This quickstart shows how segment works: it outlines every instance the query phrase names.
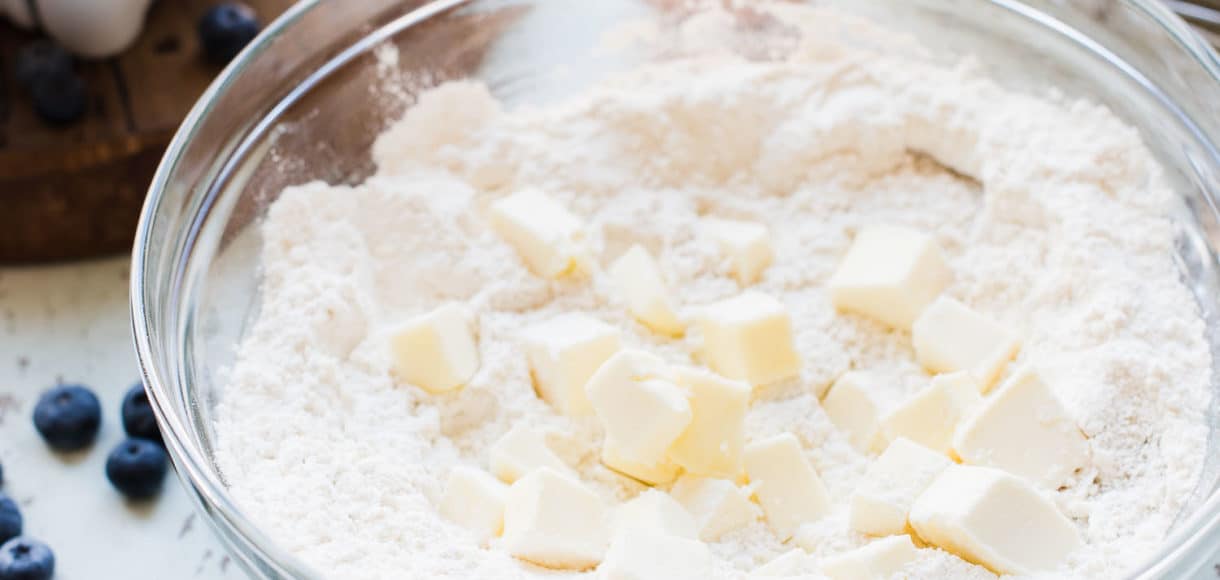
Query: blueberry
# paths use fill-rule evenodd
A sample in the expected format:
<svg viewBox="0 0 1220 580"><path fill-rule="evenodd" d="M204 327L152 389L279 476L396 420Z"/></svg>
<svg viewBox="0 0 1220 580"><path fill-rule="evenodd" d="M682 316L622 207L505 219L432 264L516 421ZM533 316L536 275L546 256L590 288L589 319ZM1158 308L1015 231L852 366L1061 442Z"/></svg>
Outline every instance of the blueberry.
<svg viewBox="0 0 1220 580"><path fill-rule="evenodd" d="M85 115L88 103L88 94L85 82L75 71L72 58L66 51L50 42L45 40L32 43L19 51L16 66L16 77L31 99L35 112L46 122L53 125L65 125L76 121Z"/></svg>
<svg viewBox="0 0 1220 580"><path fill-rule="evenodd" d="M11 498L4 494L0 493L0 544L20 535L23 528L23 519L18 506Z"/></svg>
<svg viewBox="0 0 1220 580"><path fill-rule="evenodd" d="M128 391L124 397L121 407L121 414L124 430L129 436L161 442L161 435L159 431L155 416L142 383L136 383Z"/></svg>
<svg viewBox="0 0 1220 580"><path fill-rule="evenodd" d="M163 448L154 441L136 438L128 438L114 449L107 459L106 472L108 479L119 492L132 499L145 499L158 494L168 470L168 458Z"/></svg>
<svg viewBox="0 0 1220 580"><path fill-rule="evenodd" d="M44 121L49 124L59 126L67 125L75 122L84 116L88 103L88 93L84 80L76 75L66 76L48 77L37 80L29 90L35 112Z"/></svg>
<svg viewBox="0 0 1220 580"><path fill-rule="evenodd" d="M66 77L74 75L73 57L63 48L46 39L35 41L20 48L16 57L16 79L19 85L28 91L32 88L38 79L53 77Z"/></svg>
<svg viewBox="0 0 1220 580"><path fill-rule="evenodd" d="M101 408L97 396L86 387L78 385L63 385L50 390L43 394L35 407L33 419L35 426L49 446L57 450L64 451L73 451L82 449L90 445L95 439L101 423Z"/></svg>
<svg viewBox="0 0 1220 580"><path fill-rule="evenodd" d="M40 541L26 536L20 536L12 539L0 546L0 580L49 580L54 576L55 560L54 554L48 546Z"/></svg>
<svg viewBox="0 0 1220 580"><path fill-rule="evenodd" d="M217 64L226 64L231 60L258 34L260 27L255 11L246 4L238 2L224 2L214 6L205 13L198 23L198 31L202 47L207 59Z"/></svg>

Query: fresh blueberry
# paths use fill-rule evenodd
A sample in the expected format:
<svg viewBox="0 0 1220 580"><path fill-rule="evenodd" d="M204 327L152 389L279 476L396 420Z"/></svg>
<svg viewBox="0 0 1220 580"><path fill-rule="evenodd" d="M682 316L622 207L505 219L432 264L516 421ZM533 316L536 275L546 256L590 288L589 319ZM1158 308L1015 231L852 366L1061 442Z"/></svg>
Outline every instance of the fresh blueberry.
<svg viewBox="0 0 1220 580"><path fill-rule="evenodd" d="M46 122L53 125L65 125L76 121L85 115L88 103L88 94L85 81L75 72L72 58L65 50L46 40L31 43L18 52L16 67L16 77L31 99L35 112Z"/></svg>
<svg viewBox="0 0 1220 580"><path fill-rule="evenodd" d="M129 436L139 438L147 439L159 442L162 440L155 416L142 383L136 383L128 391L124 397L121 407L121 413L124 429Z"/></svg>
<svg viewBox="0 0 1220 580"><path fill-rule="evenodd" d="M26 536L20 536L12 539L0 546L0 580L49 580L54 576L55 560L54 554L48 546L40 541Z"/></svg>
<svg viewBox="0 0 1220 580"><path fill-rule="evenodd" d="M37 80L45 78L74 76L73 58L66 50L49 40L43 39L28 44L19 49L15 59L16 79L19 85L27 90L31 90Z"/></svg>
<svg viewBox="0 0 1220 580"><path fill-rule="evenodd" d="M86 387L78 385L63 385L50 390L43 394L35 407L33 419L35 426L49 446L57 450L64 451L73 451L82 449L90 445L95 439L101 425L101 408L97 396Z"/></svg>
<svg viewBox="0 0 1220 580"><path fill-rule="evenodd" d="M51 125L62 126L76 122L84 116L88 103L88 92L84 80L77 75L61 77L49 77L36 81L30 89L30 95L35 111L42 120Z"/></svg>
<svg viewBox="0 0 1220 580"><path fill-rule="evenodd" d="M202 47L207 59L217 64L226 64L236 56L259 32L260 24L254 10L246 4L239 2L224 2L214 6L205 13L198 23L198 31Z"/></svg>
<svg viewBox="0 0 1220 580"><path fill-rule="evenodd" d="M118 491L131 499L145 499L158 494L168 470L168 459L164 450L158 443L146 439L128 438L114 449L109 456L106 465L106 473L109 480Z"/></svg>
<svg viewBox="0 0 1220 580"><path fill-rule="evenodd" d="M4 494L0 493L0 544L20 535L23 528L23 519L20 511L16 503L11 498Z"/></svg>

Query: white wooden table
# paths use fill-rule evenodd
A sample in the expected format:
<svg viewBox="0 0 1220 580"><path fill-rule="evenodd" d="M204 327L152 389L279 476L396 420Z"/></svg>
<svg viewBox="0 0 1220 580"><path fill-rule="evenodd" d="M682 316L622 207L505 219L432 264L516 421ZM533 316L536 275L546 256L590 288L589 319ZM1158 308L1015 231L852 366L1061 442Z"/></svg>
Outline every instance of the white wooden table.
<svg viewBox="0 0 1220 580"><path fill-rule="evenodd" d="M118 411L123 393L139 376L130 337L127 300L128 260L118 258L78 265L19 269L0 269L0 460L4 468L4 491L21 503L28 533L50 544L57 557L57 580L162 580L239 578L245 577L226 555L204 521L200 520L176 476L172 472L160 497L150 503L128 503L112 489L104 475L104 461L111 448L124 437ZM97 443L87 451L66 456L50 453L32 426L31 413L39 393L58 382L81 382L96 390L103 404L103 424Z"/></svg>

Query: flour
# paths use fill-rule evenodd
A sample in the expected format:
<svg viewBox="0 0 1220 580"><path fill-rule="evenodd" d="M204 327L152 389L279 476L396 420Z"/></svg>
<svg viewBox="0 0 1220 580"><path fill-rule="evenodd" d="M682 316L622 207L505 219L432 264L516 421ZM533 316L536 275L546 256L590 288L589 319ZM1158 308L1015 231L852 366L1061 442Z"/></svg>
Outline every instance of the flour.
<svg viewBox="0 0 1220 580"><path fill-rule="evenodd" d="M536 278L487 224L488 202L525 186L543 188L588 222L592 245L603 265L636 242L658 255L685 316L741 291L713 244L696 233L700 217L748 218L769 225L777 258L755 287L784 301L791 313L804 368L799 379L758 390L747 420L748 439L789 431L799 438L835 501L834 513L796 536L813 561L866 543L846 523L847 501L869 464L830 423L813 394L848 369L869 369L884 378L878 396L892 406L928 383L914 359L908 334L832 309L823 286L859 227L878 223L907 225L936 235L957 276L946 293L1019 330L1025 340L1017 363L1039 367L1092 442L1093 463L1054 497L1087 542L1059 575L1114 579L1153 553L1198 480L1204 456L1210 360L1199 313L1173 261L1174 229L1165 215L1174 198L1137 133L1103 108L1086 102L1009 93L968 64L947 67L897 41L898 48L868 42L870 25L830 12L787 5L734 14L718 10L682 26L698 42L657 47L673 58L611 79L578 98L545 108L505 110L479 83L453 82L428 91L373 147L379 173L357 186L302 185L285 190L265 219L261 312L245 339L217 414L218 462L239 504L282 545L331 578L530 578L556 575L512 559L494 542L486 548L437 514L445 474L456 463L486 467L488 446L516 423L546 429L551 447L608 501L629 498L643 487L599 465L601 431L595 420L560 417L534 395L517 332L524 326L564 312L582 311L620 328L626 343L690 364L698 332L676 341L656 336L633 321L601 276L553 282ZM465 301L476 312L482 368L461 392L435 396L392 380L384 335L387 326L451 300ZM718 577L737 578L788 549L759 521L712 543ZM766 61L708 49L708 35L735 35L734 18L787 27ZM925 550L906 572L910 578L988 578L991 573L939 551ZM637 31L632 38L669 38Z"/></svg>

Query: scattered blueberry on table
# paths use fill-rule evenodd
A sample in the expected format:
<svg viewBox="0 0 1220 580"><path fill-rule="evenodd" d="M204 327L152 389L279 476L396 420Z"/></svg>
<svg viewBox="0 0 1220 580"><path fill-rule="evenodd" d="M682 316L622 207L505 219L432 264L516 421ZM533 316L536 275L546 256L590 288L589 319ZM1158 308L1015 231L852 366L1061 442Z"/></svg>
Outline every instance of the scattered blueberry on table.
<svg viewBox="0 0 1220 580"><path fill-rule="evenodd" d="M84 116L88 103L88 92L84 79L76 72L73 59L67 51L48 40L39 40L19 49L16 59L16 76L18 83L30 97L35 112L46 122L53 125L64 125L72 123Z"/></svg>
<svg viewBox="0 0 1220 580"><path fill-rule="evenodd" d="M224 2L214 6L207 11L198 23L198 32L204 53L208 60L217 64L225 64L232 60L259 32L260 24L254 10L246 4L238 2Z"/></svg>
<svg viewBox="0 0 1220 580"><path fill-rule="evenodd" d="M55 560L53 552L46 544L27 536L20 536L12 539L0 546L0 580L48 580L54 576Z"/></svg>
<svg viewBox="0 0 1220 580"><path fill-rule="evenodd" d="M0 492L0 545L11 539L20 535L23 529L23 518L19 509L15 501L11 498Z"/></svg>
<svg viewBox="0 0 1220 580"><path fill-rule="evenodd" d="M124 397L121 407L121 416L124 429L128 436L162 442L161 436L154 413L142 382L138 382L130 388Z"/></svg>
<svg viewBox="0 0 1220 580"><path fill-rule="evenodd" d="M52 389L43 394L36 405L33 418L35 427L49 446L60 451L77 451L89 446L96 439L101 423L101 407L97 396L89 389L80 385L64 385Z"/></svg>
<svg viewBox="0 0 1220 580"><path fill-rule="evenodd" d="M162 485L168 470L168 460L166 452L158 443L147 439L128 438L117 446L108 457L106 464L106 474L113 486L121 493L131 499L147 499L157 494Z"/></svg>
<svg viewBox="0 0 1220 580"><path fill-rule="evenodd" d="M19 49L15 61L15 78L21 87L28 90L42 78L64 76L74 74L74 63L73 58L66 50L49 40L44 39L32 42Z"/></svg>

